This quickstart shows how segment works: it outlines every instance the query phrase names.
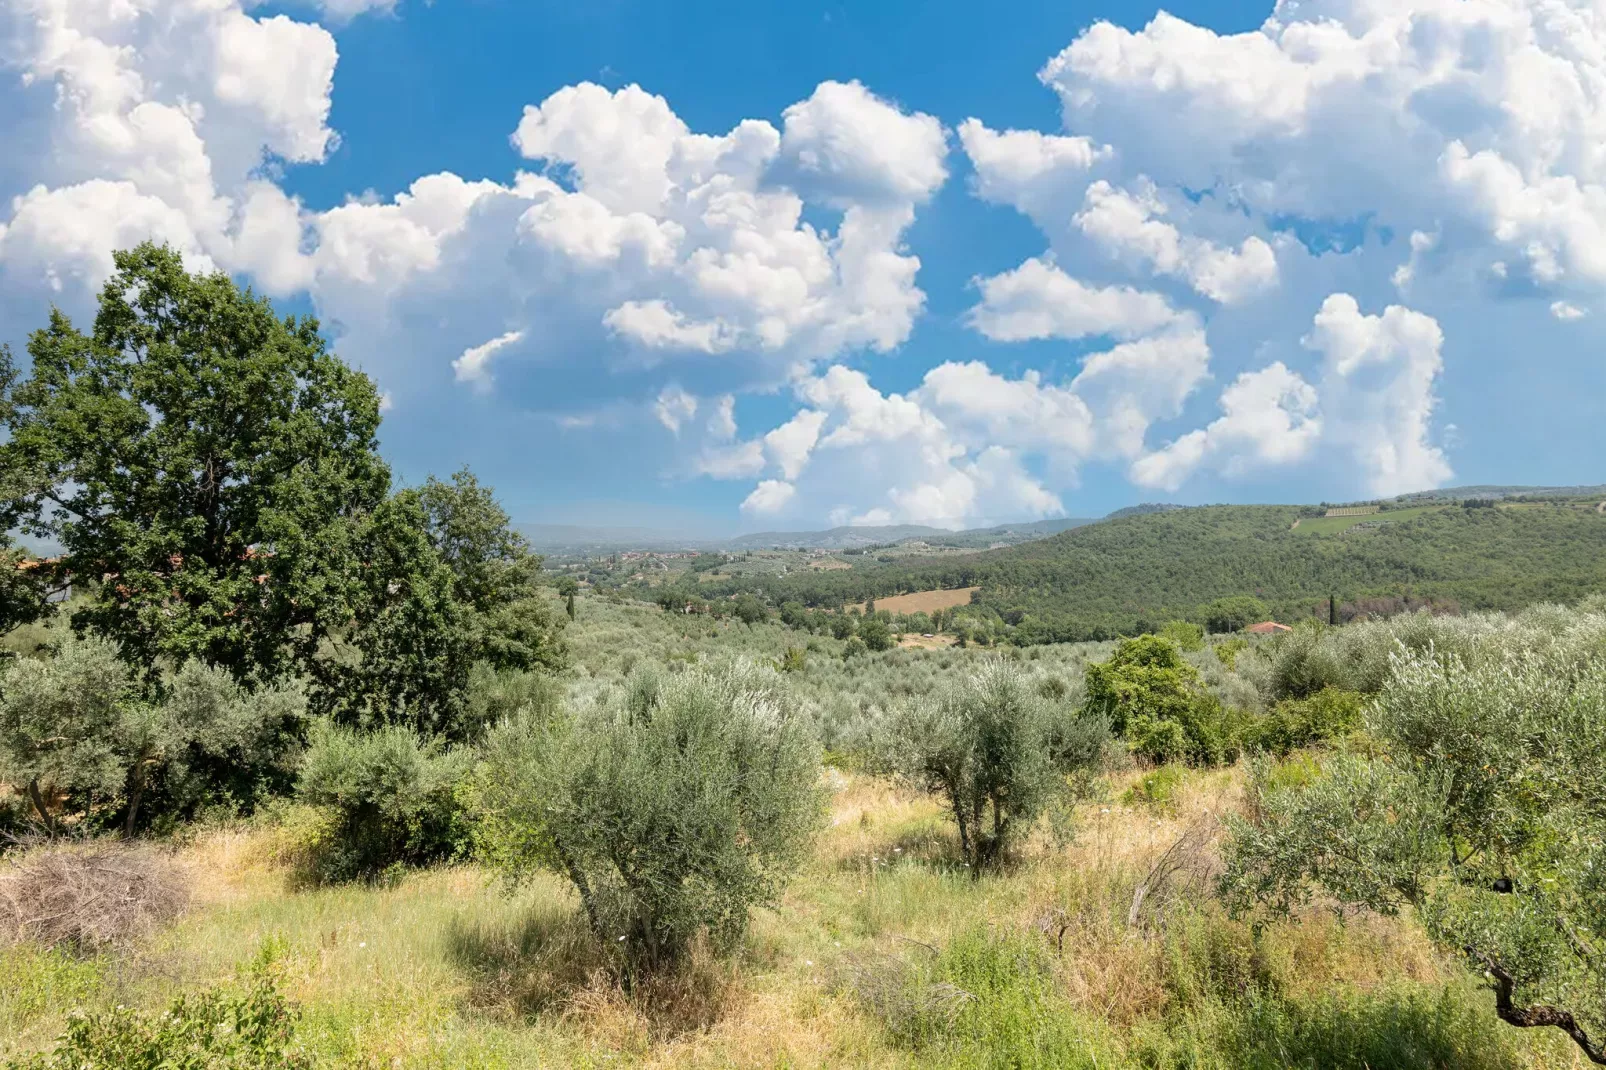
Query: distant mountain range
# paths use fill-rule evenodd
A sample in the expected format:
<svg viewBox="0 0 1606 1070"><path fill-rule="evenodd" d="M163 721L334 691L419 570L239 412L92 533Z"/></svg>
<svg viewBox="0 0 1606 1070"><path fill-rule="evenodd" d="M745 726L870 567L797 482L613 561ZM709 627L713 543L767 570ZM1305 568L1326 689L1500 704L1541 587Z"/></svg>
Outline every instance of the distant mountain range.
<svg viewBox="0 0 1606 1070"><path fill-rule="evenodd" d="M1093 523L1191 508L1169 503L1145 503L1118 509L1103 518L1061 518L955 531L922 525L846 526L817 531L763 532L724 538L645 528L568 525L526 524L519 527L537 551L550 554L596 554L632 550L666 552L694 550L702 552L737 552L771 548L835 551L887 546L919 541L938 546L978 549L1033 541ZM1397 497L1394 501L1452 501L1473 498L1552 497L1606 497L1606 485L1559 487L1511 485L1474 485L1418 492Z"/></svg>
<svg viewBox="0 0 1606 1070"><path fill-rule="evenodd" d="M1567 498L1596 497L1606 500L1606 484L1600 485L1561 486L1481 485L1454 487L1413 493L1399 496L1398 501L1483 499L1491 498L1498 499L1517 497L1560 497Z"/></svg>
<svg viewBox="0 0 1606 1070"><path fill-rule="evenodd" d="M647 529L569 525L524 524L518 527L536 550L546 553L604 553L631 550L667 552L691 550L706 552L737 552L762 549L849 550L919 541L932 545L982 549L998 544L1008 545L1045 537L1097 521L1085 518L1060 518L957 531L921 525L847 526L820 531L792 532L761 532L724 539Z"/></svg>

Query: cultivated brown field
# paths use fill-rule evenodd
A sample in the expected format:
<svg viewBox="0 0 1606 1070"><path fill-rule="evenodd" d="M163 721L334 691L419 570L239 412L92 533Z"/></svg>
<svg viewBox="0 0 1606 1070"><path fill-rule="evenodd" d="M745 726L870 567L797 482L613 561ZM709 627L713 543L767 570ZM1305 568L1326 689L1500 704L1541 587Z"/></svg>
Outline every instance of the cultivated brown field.
<svg viewBox="0 0 1606 1070"><path fill-rule="evenodd" d="M899 643L900 647L906 649L939 649L954 646L957 640L953 635L934 635L929 637L922 635L906 634Z"/></svg>
<svg viewBox="0 0 1606 1070"><path fill-rule="evenodd" d="M966 587L968 588L936 590L888 597L874 600L876 609L897 613L933 612L937 610L969 604L971 594L980 587ZM854 607L862 612L866 605L861 603Z"/></svg>

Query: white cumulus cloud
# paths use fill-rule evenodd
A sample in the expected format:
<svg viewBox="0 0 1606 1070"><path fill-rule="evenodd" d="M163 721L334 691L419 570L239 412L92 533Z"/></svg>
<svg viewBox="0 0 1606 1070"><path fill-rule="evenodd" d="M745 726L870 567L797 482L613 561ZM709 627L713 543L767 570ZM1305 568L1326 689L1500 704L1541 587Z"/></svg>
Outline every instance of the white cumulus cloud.
<svg viewBox="0 0 1606 1070"><path fill-rule="evenodd" d="M1017 341L1052 338L1074 340L1092 336L1134 337L1154 331L1178 321L1179 315L1162 295L1125 286L1094 286L1073 278L1053 263L1033 257L1009 272L977 280L982 299L968 314L971 325L994 341Z"/></svg>
<svg viewBox="0 0 1606 1070"><path fill-rule="evenodd" d="M473 383L478 390L489 390L493 383L489 365L492 357L497 353L524 340L524 331L511 331L464 351L452 364L455 377L459 382Z"/></svg>

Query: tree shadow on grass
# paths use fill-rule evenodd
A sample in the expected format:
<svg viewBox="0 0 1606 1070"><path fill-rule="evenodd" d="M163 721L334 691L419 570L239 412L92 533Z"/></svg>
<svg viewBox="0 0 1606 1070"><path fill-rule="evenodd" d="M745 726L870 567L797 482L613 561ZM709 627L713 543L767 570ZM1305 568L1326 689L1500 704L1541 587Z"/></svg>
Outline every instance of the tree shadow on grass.
<svg viewBox="0 0 1606 1070"><path fill-rule="evenodd" d="M565 904L534 905L516 919L487 922L458 917L447 927L446 944L448 959L471 979L469 1004L482 1010L527 1019L552 1016L581 1020L612 1037L611 1044L624 1048L706 1029L724 1015L738 991L736 965L716 958L700 940L677 967L654 974L622 978L617 960L595 941L580 912Z"/></svg>
<svg viewBox="0 0 1606 1070"><path fill-rule="evenodd" d="M562 1011L577 992L591 984L597 974L607 972L607 963L580 914L567 904L538 904L512 919L479 920L459 915L448 926L445 937L448 960L471 979L470 1002L477 1007L527 1017Z"/></svg>
<svg viewBox="0 0 1606 1070"><path fill-rule="evenodd" d="M884 867L913 863L939 871L961 871L966 869L956 833L951 825L935 819L923 819L917 822L903 824L885 829L883 834L867 837L863 846L841 856L837 862L837 869L861 873L867 866Z"/></svg>

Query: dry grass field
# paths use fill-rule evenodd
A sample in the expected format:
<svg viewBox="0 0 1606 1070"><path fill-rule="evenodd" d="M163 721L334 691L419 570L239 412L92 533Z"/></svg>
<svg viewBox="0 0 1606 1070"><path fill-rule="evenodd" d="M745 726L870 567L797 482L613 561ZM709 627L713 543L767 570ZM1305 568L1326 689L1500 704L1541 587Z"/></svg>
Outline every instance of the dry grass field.
<svg viewBox="0 0 1606 1070"><path fill-rule="evenodd" d="M975 879L959 864L952 829L939 802L886 779L828 770L833 796L830 821L809 862L774 909L758 913L744 952L735 962L700 961L669 990L627 996L607 979L586 947L573 894L555 877L509 891L472 864L409 873L391 884L303 888L282 861L282 829L268 823L203 832L177 848L175 860L192 883L188 913L121 948L87 956L0 944L0 1059L49 1046L71 1007L161 1007L173 994L224 981L265 945L275 949L282 986L302 1011L297 1042L319 1067L1104 1067L1451 1067L1481 1070L1581 1066L1561 1036L1503 1027L1458 964L1437 954L1407 918L1341 917L1319 907L1260 931L1224 915L1207 890L1218 861L1219 817L1239 805L1242 769L1115 775L1102 796L1078 808L1070 841L1041 830L1007 871ZM940 1042L909 1033L911 1017L935 1013L951 1024ZM1183 864L1154 881L1156 860L1183 836L1191 836Z"/></svg>
<svg viewBox="0 0 1606 1070"><path fill-rule="evenodd" d="M909 614L920 612L930 613L939 610L969 604L972 592L978 591L978 586L955 589L943 589L888 597L874 600L876 609L894 613ZM863 611L866 604L860 603L853 607Z"/></svg>

